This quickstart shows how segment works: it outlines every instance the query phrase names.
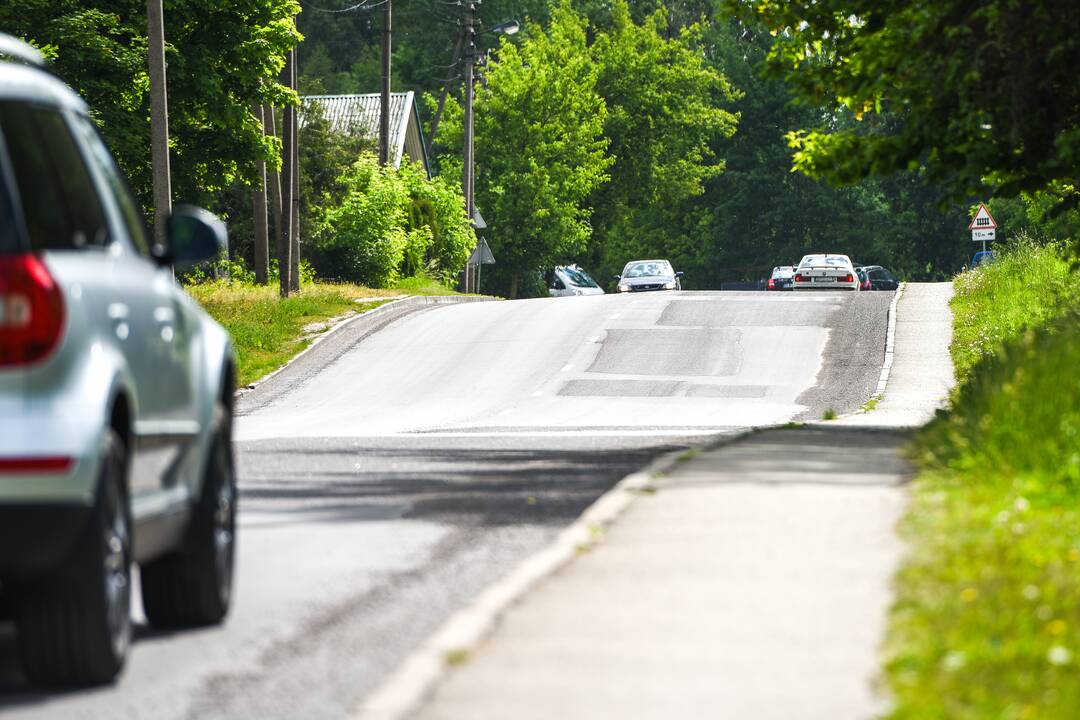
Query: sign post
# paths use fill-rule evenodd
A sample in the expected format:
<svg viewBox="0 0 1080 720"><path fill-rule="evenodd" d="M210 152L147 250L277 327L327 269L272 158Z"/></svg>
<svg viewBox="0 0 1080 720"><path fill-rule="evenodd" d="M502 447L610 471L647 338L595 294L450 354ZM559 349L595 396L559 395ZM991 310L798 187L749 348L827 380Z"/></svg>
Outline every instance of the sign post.
<svg viewBox="0 0 1080 720"><path fill-rule="evenodd" d="M475 292L480 293L480 278L482 265L487 264L494 264L495 260L488 244L482 235L468 261L467 265L474 265L476 268L476 285Z"/></svg>
<svg viewBox="0 0 1080 720"><path fill-rule="evenodd" d="M995 219L993 218L985 204L980 203L979 207L968 228L972 233L972 241L977 242L981 242L981 250L986 252L986 242L995 240L998 225Z"/></svg>

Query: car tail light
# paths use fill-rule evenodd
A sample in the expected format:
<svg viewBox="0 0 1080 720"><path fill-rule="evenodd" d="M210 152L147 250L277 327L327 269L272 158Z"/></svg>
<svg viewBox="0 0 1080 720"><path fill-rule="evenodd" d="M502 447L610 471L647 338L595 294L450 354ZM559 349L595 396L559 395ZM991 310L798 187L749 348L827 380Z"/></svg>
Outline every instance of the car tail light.
<svg viewBox="0 0 1080 720"><path fill-rule="evenodd" d="M850 273L845 276L844 281L845 282L851 282L853 281L853 277Z"/></svg>
<svg viewBox="0 0 1080 720"><path fill-rule="evenodd" d="M805 278L802 274L796 274L794 278L795 282L803 282L807 280L809 278Z"/></svg>
<svg viewBox="0 0 1080 720"><path fill-rule="evenodd" d="M67 473L74 464L73 458L65 456L46 456L44 457L28 457L0 458L0 473Z"/></svg>
<svg viewBox="0 0 1080 720"><path fill-rule="evenodd" d="M64 317L62 293L40 258L32 254L23 254L8 257L0 256L0 366L10 366L37 362L47 356L57 345L61 335Z"/></svg>
<svg viewBox="0 0 1080 720"><path fill-rule="evenodd" d="M767 285L768 289L775 289L775 280L776 279L770 278Z"/></svg>

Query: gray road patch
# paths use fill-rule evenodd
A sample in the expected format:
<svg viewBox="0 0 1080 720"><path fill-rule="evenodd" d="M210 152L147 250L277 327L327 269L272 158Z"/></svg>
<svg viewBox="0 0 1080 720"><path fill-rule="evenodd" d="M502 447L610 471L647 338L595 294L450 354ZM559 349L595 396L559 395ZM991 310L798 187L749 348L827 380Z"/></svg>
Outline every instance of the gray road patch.
<svg viewBox="0 0 1080 720"><path fill-rule="evenodd" d="M600 351L587 372L640 375L730 376L736 373L742 362L741 332L733 329L713 329L696 328L683 330L617 329L609 330Z"/></svg>

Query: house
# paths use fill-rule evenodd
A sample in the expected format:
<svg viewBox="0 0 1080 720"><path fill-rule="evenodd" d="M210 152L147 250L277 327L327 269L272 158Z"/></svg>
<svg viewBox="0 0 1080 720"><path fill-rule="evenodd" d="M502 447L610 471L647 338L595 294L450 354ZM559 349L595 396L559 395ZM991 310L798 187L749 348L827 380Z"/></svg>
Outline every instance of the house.
<svg viewBox="0 0 1080 720"><path fill-rule="evenodd" d="M381 103L381 95L377 93L370 94L305 96L301 98L303 109L317 103L322 108L334 131L348 133L361 133L377 141L379 134ZM414 93L410 91L403 93L390 93L390 157L395 167L399 167L403 156L422 165L429 178L431 173ZM302 110L299 123L303 124Z"/></svg>

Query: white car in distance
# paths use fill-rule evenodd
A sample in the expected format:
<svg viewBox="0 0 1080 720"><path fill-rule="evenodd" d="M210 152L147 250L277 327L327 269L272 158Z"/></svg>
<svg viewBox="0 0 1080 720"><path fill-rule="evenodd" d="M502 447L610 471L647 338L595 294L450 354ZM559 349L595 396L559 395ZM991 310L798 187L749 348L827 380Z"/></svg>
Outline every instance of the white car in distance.
<svg viewBox="0 0 1080 720"><path fill-rule="evenodd" d="M796 269L792 286L794 290L858 290L860 282L850 258L841 254L811 254L803 257Z"/></svg>

